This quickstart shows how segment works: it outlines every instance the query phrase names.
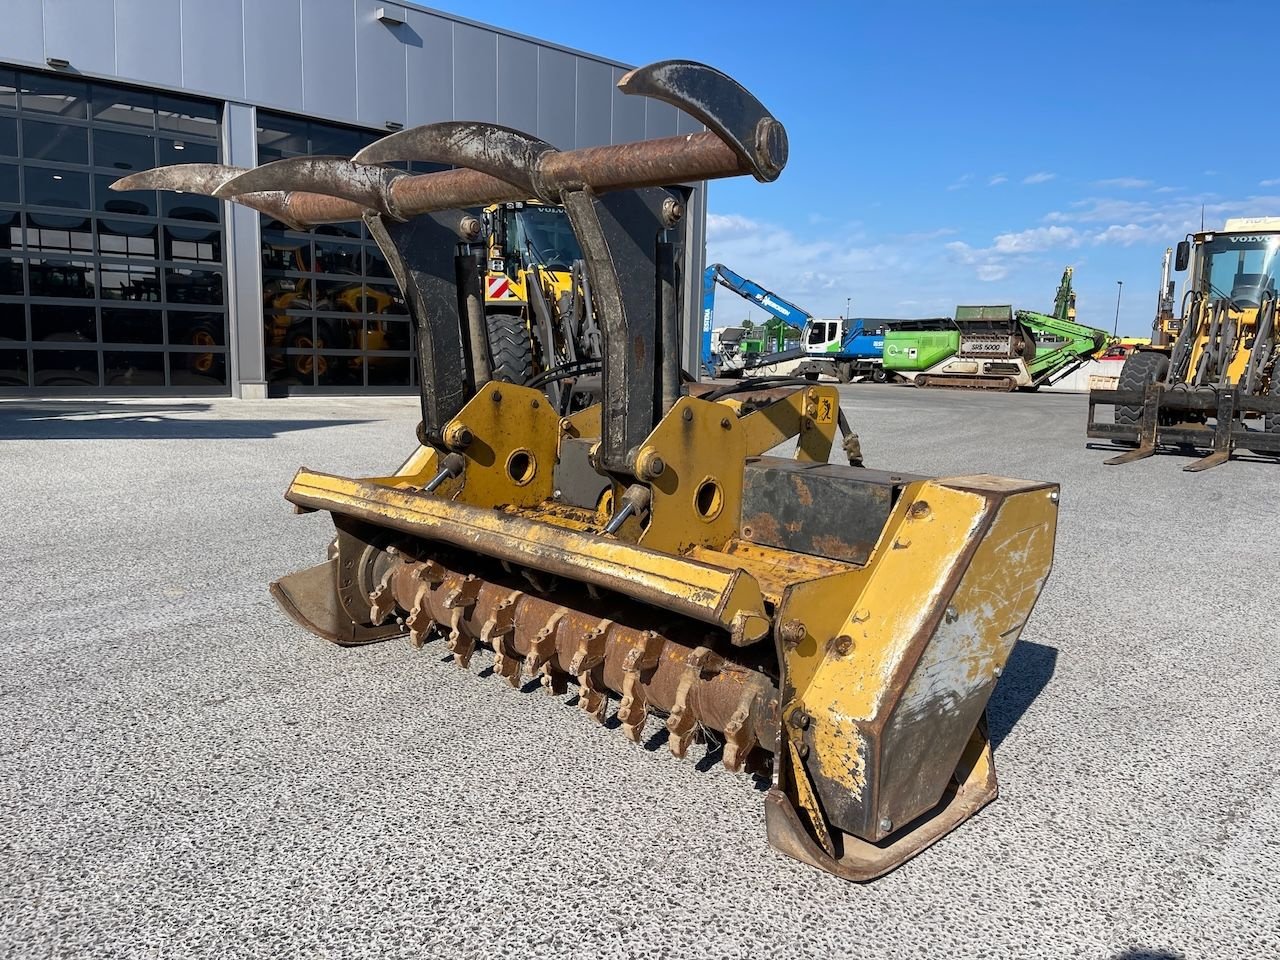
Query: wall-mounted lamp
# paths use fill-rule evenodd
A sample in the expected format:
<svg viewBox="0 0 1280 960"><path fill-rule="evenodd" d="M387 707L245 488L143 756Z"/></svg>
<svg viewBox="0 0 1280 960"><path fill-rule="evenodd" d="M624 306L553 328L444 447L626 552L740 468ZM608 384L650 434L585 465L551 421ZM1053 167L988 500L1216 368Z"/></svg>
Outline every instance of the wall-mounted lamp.
<svg viewBox="0 0 1280 960"><path fill-rule="evenodd" d="M390 4L386 4L376 8L375 15L377 20L388 25L399 25L405 22L407 14L405 8L398 5Z"/></svg>
<svg viewBox="0 0 1280 960"><path fill-rule="evenodd" d="M403 123L393 120L389 120L384 123L385 128L392 131L397 131L403 128Z"/></svg>
<svg viewBox="0 0 1280 960"><path fill-rule="evenodd" d="M57 57L48 57L46 60L46 64L50 67L56 69L64 69L70 66L69 60Z"/></svg>

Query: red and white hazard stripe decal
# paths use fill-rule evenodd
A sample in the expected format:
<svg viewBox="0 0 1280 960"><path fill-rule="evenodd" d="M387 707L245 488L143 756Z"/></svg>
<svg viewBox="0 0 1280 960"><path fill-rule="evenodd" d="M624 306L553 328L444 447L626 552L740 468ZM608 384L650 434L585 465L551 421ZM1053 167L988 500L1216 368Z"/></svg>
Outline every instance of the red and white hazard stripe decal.
<svg viewBox="0 0 1280 960"><path fill-rule="evenodd" d="M488 277L487 282L486 299L502 299L512 296L510 281L507 277Z"/></svg>

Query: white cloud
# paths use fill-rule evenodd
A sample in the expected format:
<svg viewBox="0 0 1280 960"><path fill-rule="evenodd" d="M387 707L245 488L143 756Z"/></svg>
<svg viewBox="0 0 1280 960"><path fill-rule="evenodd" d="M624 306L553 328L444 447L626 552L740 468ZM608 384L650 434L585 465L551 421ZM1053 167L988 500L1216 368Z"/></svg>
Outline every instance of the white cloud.
<svg viewBox="0 0 1280 960"><path fill-rule="evenodd" d="M1056 178L1056 174L1051 172L1041 171L1029 175L1023 178L1022 183L1025 185L1032 185L1047 182Z"/></svg>
<svg viewBox="0 0 1280 960"><path fill-rule="evenodd" d="M1140 189L1154 186L1153 181L1130 177L1117 177L1096 181L1096 186L1124 189Z"/></svg>
<svg viewBox="0 0 1280 960"><path fill-rule="evenodd" d="M1093 243L1100 244L1113 243L1127 247L1140 242L1159 242L1162 236L1156 228L1131 223L1123 225L1113 224L1094 234L1090 238Z"/></svg>
<svg viewBox="0 0 1280 960"><path fill-rule="evenodd" d="M1050 226L1030 228L1025 230L997 235L994 239L992 249L997 253L1029 253L1038 252L1058 247L1073 247L1079 245L1080 239L1076 229L1069 227Z"/></svg>
<svg viewBox="0 0 1280 960"><path fill-rule="evenodd" d="M1276 186L1280 186L1280 179L1264 179L1259 182L1259 186L1266 188Z"/></svg>
<svg viewBox="0 0 1280 960"><path fill-rule="evenodd" d="M970 184L973 178L973 174L969 173L965 173L947 186L947 190L952 191L967 188Z"/></svg>
<svg viewBox="0 0 1280 960"><path fill-rule="evenodd" d="M707 216L707 237L708 242L720 236L730 235L753 230L759 226L756 222L745 216L734 214L723 215L709 212Z"/></svg>
<svg viewBox="0 0 1280 960"><path fill-rule="evenodd" d="M996 174L990 177L988 181L988 186L996 186L1004 183L1008 181L1007 175L1000 173L1001 174Z"/></svg>

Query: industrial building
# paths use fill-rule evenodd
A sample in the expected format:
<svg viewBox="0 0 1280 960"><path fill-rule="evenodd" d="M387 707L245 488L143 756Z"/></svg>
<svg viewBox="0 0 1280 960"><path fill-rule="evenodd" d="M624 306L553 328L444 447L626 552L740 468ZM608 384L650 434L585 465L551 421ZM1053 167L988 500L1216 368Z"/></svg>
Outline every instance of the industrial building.
<svg viewBox="0 0 1280 960"><path fill-rule="evenodd" d="M350 0L7 0L0 49L0 395L230 395L247 398L303 392L404 392L413 389L412 335L404 307L382 257L360 222L299 233L245 208L194 195L109 191L114 179L159 164L218 161L243 167L303 154L350 154L391 130L453 118L491 121L525 129L563 149L692 132L697 124L664 103L622 96L614 88L626 65L408 4ZM689 353L693 348L705 221L705 192L699 188L689 204L690 238L684 272Z"/></svg>

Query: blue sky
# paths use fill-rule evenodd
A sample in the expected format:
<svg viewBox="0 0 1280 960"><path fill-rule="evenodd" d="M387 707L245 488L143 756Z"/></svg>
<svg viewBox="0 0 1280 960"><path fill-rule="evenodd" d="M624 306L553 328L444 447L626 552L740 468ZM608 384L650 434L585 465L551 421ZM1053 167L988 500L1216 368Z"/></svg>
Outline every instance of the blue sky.
<svg viewBox="0 0 1280 960"><path fill-rule="evenodd" d="M1232 215L1280 215L1280 129L1266 72L1246 51L1265 48L1280 28L1280 5L1264 0L1005 2L702 3L649 0L643 4L562 2L551 15L544 4L491 0L485 4L434 2L437 8L629 63L685 57L718 66L747 85L788 128L792 159L779 181L765 186L741 179L711 185L708 255L820 315L840 315L851 297L853 316L948 316L957 303L1010 303L1035 310L1049 308L1063 265L1075 266L1080 321L1112 328L1118 280L1124 280L1119 331L1144 335L1153 317L1162 251L1199 225L1202 204L1209 227ZM736 322L749 313L745 303L721 294L716 322Z"/></svg>

